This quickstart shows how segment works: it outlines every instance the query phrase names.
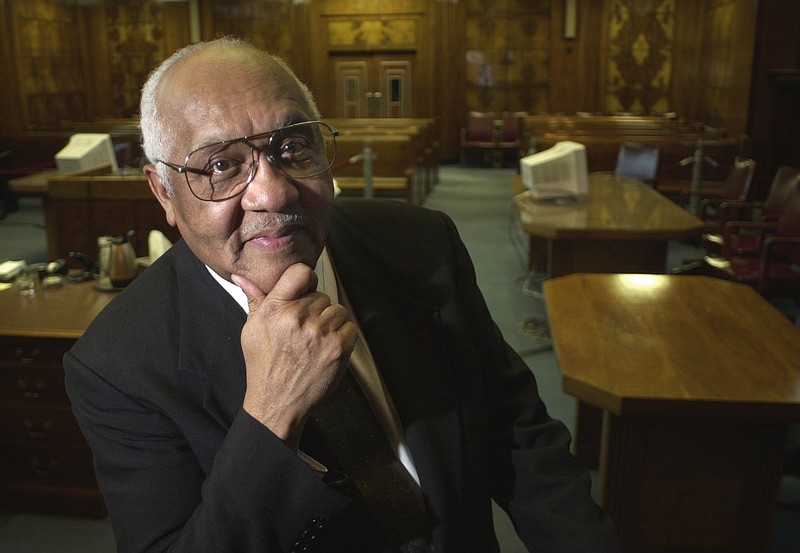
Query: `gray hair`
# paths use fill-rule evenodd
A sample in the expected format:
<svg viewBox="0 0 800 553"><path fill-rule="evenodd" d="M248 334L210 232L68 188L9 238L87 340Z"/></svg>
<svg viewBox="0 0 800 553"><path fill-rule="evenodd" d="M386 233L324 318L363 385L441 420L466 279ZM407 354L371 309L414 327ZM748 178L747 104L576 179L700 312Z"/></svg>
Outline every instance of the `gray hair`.
<svg viewBox="0 0 800 553"><path fill-rule="evenodd" d="M164 117L160 110L158 98L165 77L178 62L198 52L214 48L238 48L251 51L263 56L264 60L272 60L285 70L293 78L303 94L314 118L319 119L320 114L311 92L305 84L299 80L287 63L280 57L263 51L246 41L233 37L223 37L211 41L194 44L179 49L152 71L142 89L140 105L140 127L144 154L148 160L164 160L174 150L177 138L174 130L169 125L170 118ZM172 181L173 171L163 164L157 164L156 169L169 195L173 195Z"/></svg>

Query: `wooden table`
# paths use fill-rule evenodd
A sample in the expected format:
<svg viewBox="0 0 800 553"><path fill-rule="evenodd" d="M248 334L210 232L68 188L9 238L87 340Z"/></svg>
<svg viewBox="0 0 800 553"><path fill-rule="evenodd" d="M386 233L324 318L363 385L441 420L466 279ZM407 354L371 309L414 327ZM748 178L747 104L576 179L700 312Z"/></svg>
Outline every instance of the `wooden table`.
<svg viewBox="0 0 800 553"><path fill-rule="evenodd" d="M48 189L48 181L50 177L59 175L57 169L51 169L40 172L14 178L9 180L9 186L12 191L19 195L30 196L46 196Z"/></svg>
<svg viewBox="0 0 800 553"><path fill-rule="evenodd" d="M589 195L583 200L548 201L536 200L525 191L519 175L511 176L511 187L523 229L529 234L529 268L555 277L575 272L594 273L662 273L666 272L668 240L686 240L699 235L702 229L702 221L637 179L617 177L610 173L592 173L590 177Z"/></svg>
<svg viewBox="0 0 800 553"><path fill-rule="evenodd" d="M92 281L79 284L65 283L61 287L48 289L39 288L34 296L21 296L15 287L0 292L0 429L0 463L4 467L0 474L0 509L11 511L32 511L96 517L106 516L106 509L95 480L91 453L73 417L64 386L63 355L82 334L91 321L116 294L93 291Z"/></svg>
<svg viewBox="0 0 800 553"><path fill-rule="evenodd" d="M543 283L554 343L562 374L564 392L605 411L600 472L601 502L615 519L628 551L768 551L785 449L788 422L800 420L800 331L751 288L741 284L699 276L612 274L573 274Z"/></svg>
<svg viewBox="0 0 800 553"><path fill-rule="evenodd" d="M637 179L616 176L610 173L591 173L588 197L581 201L538 201L526 192L519 175L511 176L511 187L523 229L529 234L529 254L528 269L552 278L572 273L647 273L662 274L667 271L668 244L670 240L687 240L699 235L703 227L701 220ZM600 451L601 410L580 402L576 415L578 426L587 430L575 439L574 450L577 457L588 467L597 467Z"/></svg>

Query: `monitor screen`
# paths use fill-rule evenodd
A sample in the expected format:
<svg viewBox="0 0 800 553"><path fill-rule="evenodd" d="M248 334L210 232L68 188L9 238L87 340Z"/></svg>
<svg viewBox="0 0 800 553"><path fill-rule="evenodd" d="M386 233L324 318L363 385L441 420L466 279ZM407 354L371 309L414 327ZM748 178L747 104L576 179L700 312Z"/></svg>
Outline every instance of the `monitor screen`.
<svg viewBox="0 0 800 553"><path fill-rule="evenodd" d="M118 169L113 143L109 134L95 133L79 133L71 136L67 145L56 154L55 159L59 172L66 173L77 172L104 166L109 166L112 173L116 173Z"/></svg>
<svg viewBox="0 0 800 553"><path fill-rule="evenodd" d="M524 157L520 160L520 167L521 179L533 197L539 199L582 197L588 194L588 175L585 145L570 141L563 141L555 144L550 148Z"/></svg>

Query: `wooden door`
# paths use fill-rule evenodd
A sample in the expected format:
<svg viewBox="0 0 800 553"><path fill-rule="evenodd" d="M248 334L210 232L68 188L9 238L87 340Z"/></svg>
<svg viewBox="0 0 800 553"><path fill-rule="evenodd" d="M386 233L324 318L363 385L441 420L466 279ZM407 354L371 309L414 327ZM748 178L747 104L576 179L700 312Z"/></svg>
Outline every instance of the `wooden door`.
<svg viewBox="0 0 800 553"><path fill-rule="evenodd" d="M336 117L362 118L367 117L391 117L398 118L414 116L412 98L413 53L409 55L342 55L332 56L336 89Z"/></svg>

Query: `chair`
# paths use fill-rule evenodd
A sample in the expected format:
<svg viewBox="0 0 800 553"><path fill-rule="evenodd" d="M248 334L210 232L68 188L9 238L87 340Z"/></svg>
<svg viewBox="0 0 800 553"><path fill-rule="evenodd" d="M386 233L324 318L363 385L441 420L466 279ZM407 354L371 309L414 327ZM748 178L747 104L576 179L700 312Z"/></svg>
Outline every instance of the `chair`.
<svg viewBox="0 0 800 553"><path fill-rule="evenodd" d="M737 232L728 234L728 244L725 240L724 227L733 220L745 220L759 222L776 222L792 192L800 181L800 169L785 166L781 166L777 170L769 189L766 199L762 202L731 200L722 202L719 206L719 228L712 232L707 232L702 235L701 242L701 247L711 254L722 254L724 249L727 254L738 255L753 255L757 253L760 247L758 234Z"/></svg>
<svg viewBox="0 0 800 553"><path fill-rule="evenodd" d="M734 232L740 228L757 233L759 248L755 255L737 255L726 252L722 257L706 256L705 261L709 275L749 284L754 287L765 297L781 297L800 298L800 180L796 180L784 207L775 223L746 221L729 223L726 227L726 234ZM730 244L730 238L726 235L725 242Z"/></svg>
<svg viewBox="0 0 800 553"><path fill-rule="evenodd" d="M684 191L686 196L695 196L700 200L697 215L705 223L707 231L712 232L720 230L723 225L723 221L737 218L735 212L730 202L740 202L749 201L752 181L756 165L755 161L751 159L742 159L737 157L721 188L717 189ZM723 203L728 203L724 213L720 208Z"/></svg>
<svg viewBox="0 0 800 553"><path fill-rule="evenodd" d="M525 116L527 116L527 112L504 112L502 119L502 127L499 134L496 146L497 150L497 159L495 161L501 163L506 160L505 152L512 152L514 161L519 159L522 148L523 132L523 121Z"/></svg>
<svg viewBox="0 0 800 553"><path fill-rule="evenodd" d="M614 173L617 176L637 178L652 185L655 181L658 169L659 155L659 149L657 145L646 145L638 143L629 142L625 142L620 145Z"/></svg>
<svg viewBox="0 0 800 553"><path fill-rule="evenodd" d="M463 167L466 163L467 150L479 150L490 155L496 146L495 127L495 117L494 112L479 112L471 111L468 115L466 128L461 128L460 147L460 163Z"/></svg>
<svg viewBox="0 0 800 553"><path fill-rule="evenodd" d="M132 158L131 153L131 149L130 144L126 143L122 143L114 145L114 152L117 164L121 168L126 167L130 167Z"/></svg>

